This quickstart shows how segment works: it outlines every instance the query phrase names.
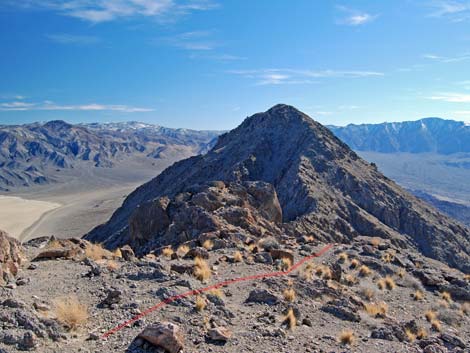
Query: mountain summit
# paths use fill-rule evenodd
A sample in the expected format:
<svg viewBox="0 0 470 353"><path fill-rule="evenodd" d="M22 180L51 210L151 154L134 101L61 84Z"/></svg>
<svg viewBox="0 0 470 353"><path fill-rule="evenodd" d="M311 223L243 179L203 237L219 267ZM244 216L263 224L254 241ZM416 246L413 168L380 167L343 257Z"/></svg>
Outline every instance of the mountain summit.
<svg viewBox="0 0 470 353"><path fill-rule="evenodd" d="M232 236L259 236L283 234L294 236L311 235L323 241L347 242L360 235L388 238L402 248L413 247L426 255L466 271L470 271L470 234L468 230L406 192L379 172L374 166L363 160L326 128L295 108L287 105L277 105L267 111L250 116L237 128L219 137L218 142L208 153L177 162L154 179L135 190L124 202L107 223L94 229L85 238L105 243L110 248L129 243L137 252L146 253L159 246L200 238L207 233L216 234L223 239Z"/></svg>

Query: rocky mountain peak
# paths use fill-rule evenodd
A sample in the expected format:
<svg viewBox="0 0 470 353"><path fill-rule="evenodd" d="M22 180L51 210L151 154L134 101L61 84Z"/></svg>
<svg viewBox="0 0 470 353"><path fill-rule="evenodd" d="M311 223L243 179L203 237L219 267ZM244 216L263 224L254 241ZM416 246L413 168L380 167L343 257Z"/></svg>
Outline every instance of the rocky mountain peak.
<svg viewBox="0 0 470 353"><path fill-rule="evenodd" d="M410 195L377 171L375 167L360 158L326 128L298 110L288 105L277 105L263 113L258 113L248 118L237 128L221 136L214 148L206 154L190 158L176 163L150 182L141 186L129 196L108 222L87 235L88 239L105 243L109 247L127 244L139 247L136 251L175 242L175 239L196 239L204 235L205 230L194 225L194 218L188 223L183 235L166 233L176 229L172 225L172 207L163 207L164 217L139 217L140 226L134 222L129 228L129 221L137 211L142 215L147 208L151 209L153 200L166 196L171 206L189 192L190 198L187 218L204 211L190 199L196 195L193 191L199 185L214 181L230 184L232 189L238 190L237 185L257 181L269 184L273 187L282 212L282 224L275 226L282 228L282 232L294 236L312 235L324 241L347 242L358 236L377 236L390 239L399 246L416 248L424 254L446 262L453 266L470 269L469 261L470 255L469 231ZM168 227L156 227L162 231L146 233L147 241L152 247L135 243L136 234L133 229L147 228L146 222L158 223L162 219L169 219ZM238 233L246 237L258 236L250 227L254 223L246 219L246 227L234 226ZM227 207L228 195L210 213L218 212ZM247 193L240 193L238 204L250 204Z"/></svg>
<svg viewBox="0 0 470 353"><path fill-rule="evenodd" d="M62 120L53 120L48 122L43 125L44 128L58 131L63 130L67 130L72 128L74 126Z"/></svg>

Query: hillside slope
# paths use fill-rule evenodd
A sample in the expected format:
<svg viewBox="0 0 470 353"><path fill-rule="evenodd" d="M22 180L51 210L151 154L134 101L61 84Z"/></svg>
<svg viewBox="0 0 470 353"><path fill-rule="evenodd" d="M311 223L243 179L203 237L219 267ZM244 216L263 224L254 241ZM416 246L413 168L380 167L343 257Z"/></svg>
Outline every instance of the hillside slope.
<svg viewBox="0 0 470 353"><path fill-rule="evenodd" d="M325 241L347 242L360 235L377 236L390 239L401 247L414 247L425 255L445 262L461 269L470 270L470 252L469 233L467 229L406 192L361 158L323 126L294 108L286 105L277 105L266 112L256 114L248 118L237 128L221 136L216 144L207 154L189 158L176 163L154 179L135 190L124 202L107 223L96 228L85 237L90 240L104 243L110 248L129 243L139 252L149 251L146 241L154 248L181 238L164 236L175 230L171 222L182 222L180 215L186 220L185 238L196 238L208 231L198 223L198 215L204 215L205 219L214 214L214 209L223 208L222 214L242 212L243 207L230 204L232 191L219 202L210 202L203 205L196 201L209 195L198 186L213 181L223 181L222 185L216 184L221 191L226 193L226 183L236 190L236 185L246 188L245 182L260 181L273 185L282 213L282 222L267 221L275 224L291 235L311 235ZM232 221L233 217L223 216L243 235L251 232L249 222L239 225ZM249 194L235 192L242 202L250 202ZM150 229L144 237L136 229ZM133 227L128 226L132 219Z"/></svg>

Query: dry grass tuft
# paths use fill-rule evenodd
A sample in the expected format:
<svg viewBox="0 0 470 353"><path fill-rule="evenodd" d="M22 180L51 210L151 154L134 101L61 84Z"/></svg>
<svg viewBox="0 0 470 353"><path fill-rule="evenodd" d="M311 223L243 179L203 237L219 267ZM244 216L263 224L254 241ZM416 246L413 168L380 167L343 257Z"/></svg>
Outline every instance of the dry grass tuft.
<svg viewBox="0 0 470 353"><path fill-rule="evenodd" d="M285 300L289 302L293 302L295 300L296 296L295 290L292 288L288 288L284 290L283 295Z"/></svg>
<svg viewBox="0 0 470 353"><path fill-rule="evenodd" d="M418 330L416 334L416 336L419 340L424 339L428 337L428 334L425 328L421 327L419 328L418 329Z"/></svg>
<svg viewBox="0 0 470 353"><path fill-rule="evenodd" d="M327 280L332 278L332 273L331 268L325 265L320 265L316 268L315 272L317 276Z"/></svg>
<svg viewBox="0 0 470 353"><path fill-rule="evenodd" d="M56 249L63 248L62 244L56 239L50 239L46 246L49 249Z"/></svg>
<svg viewBox="0 0 470 353"><path fill-rule="evenodd" d="M396 286L396 284L394 280L390 276L386 276L384 280L385 280L385 284L387 289L389 290L393 290Z"/></svg>
<svg viewBox="0 0 470 353"><path fill-rule="evenodd" d="M122 258L122 254L120 249L118 248L116 248L113 253L113 256L116 258Z"/></svg>
<svg viewBox="0 0 470 353"><path fill-rule="evenodd" d="M420 290L416 290L412 295L412 296L415 301L419 301L423 299L424 297L424 293Z"/></svg>
<svg viewBox="0 0 470 353"><path fill-rule="evenodd" d="M85 252L85 256L95 261L110 258L110 259L114 257L113 253L112 253L106 249L103 248L102 244L97 244L89 243L86 247Z"/></svg>
<svg viewBox="0 0 470 353"><path fill-rule="evenodd" d="M344 252L343 252L339 254L338 259L340 263L345 263L348 259L348 254Z"/></svg>
<svg viewBox="0 0 470 353"><path fill-rule="evenodd" d="M361 297L366 299L370 301L371 300L374 298L376 293L375 292L372 288L363 287L359 292L359 293Z"/></svg>
<svg viewBox="0 0 470 353"><path fill-rule="evenodd" d="M448 303L452 302L451 294L448 292L445 291L441 293L441 298Z"/></svg>
<svg viewBox="0 0 470 353"><path fill-rule="evenodd" d="M372 303L364 304L364 308L365 310L370 316L375 317L381 317L381 318L385 317L388 311L388 305L384 302L380 302L378 303Z"/></svg>
<svg viewBox="0 0 470 353"><path fill-rule="evenodd" d="M208 293L213 295L219 298L222 298L224 294L223 295L223 291L219 288L214 288L216 289L213 289L209 291L208 292Z"/></svg>
<svg viewBox="0 0 470 353"><path fill-rule="evenodd" d="M194 275L198 280L202 281L206 281L210 278L212 274L209 266L205 260L199 257L196 257L194 261L195 266L194 267Z"/></svg>
<svg viewBox="0 0 470 353"><path fill-rule="evenodd" d="M354 334L352 330L348 329L342 331L339 337L339 342L344 345L353 345L356 339Z"/></svg>
<svg viewBox="0 0 470 353"><path fill-rule="evenodd" d="M282 271L286 271L290 269L292 265L292 263L290 259L286 257L282 257L281 260L281 264L280 266Z"/></svg>
<svg viewBox="0 0 470 353"><path fill-rule="evenodd" d="M108 260L106 264L106 268L111 272L113 272L119 269L120 267L120 266L116 261L112 260Z"/></svg>
<svg viewBox="0 0 470 353"><path fill-rule="evenodd" d="M431 327L433 331L440 332L442 330L442 326L439 320L436 319L431 321Z"/></svg>
<svg viewBox="0 0 470 353"><path fill-rule="evenodd" d="M383 262L387 263L391 263L394 259L395 255L394 254L390 252L387 252L383 254L381 258Z"/></svg>
<svg viewBox="0 0 470 353"><path fill-rule="evenodd" d="M241 252L240 251L236 251L233 256L233 260L236 262L242 262L243 258L243 256Z"/></svg>
<svg viewBox="0 0 470 353"><path fill-rule="evenodd" d="M307 263L302 269L300 274L302 279L307 280L311 280L313 276L313 273L314 267L313 263Z"/></svg>
<svg viewBox="0 0 470 353"><path fill-rule="evenodd" d="M431 310L427 310L425 313L425 317L428 322L432 322L432 321L436 320L437 316L437 314L436 312Z"/></svg>
<svg viewBox="0 0 470 353"><path fill-rule="evenodd" d="M359 275L362 277L366 277L372 274L372 270L367 266L365 265L361 265L359 269Z"/></svg>
<svg viewBox="0 0 470 353"><path fill-rule="evenodd" d="M470 283L470 274L465 274L464 276L464 280L469 281Z"/></svg>
<svg viewBox="0 0 470 353"><path fill-rule="evenodd" d="M174 253L173 249L171 247L167 247L162 249L162 255L168 258L172 258L171 257Z"/></svg>
<svg viewBox="0 0 470 353"><path fill-rule="evenodd" d="M369 244L375 247L378 247L381 243L381 238L379 237L374 237L370 240Z"/></svg>
<svg viewBox="0 0 470 353"><path fill-rule="evenodd" d="M200 312L204 310L207 305L206 299L201 296L197 296L195 302L195 309Z"/></svg>
<svg viewBox="0 0 470 353"><path fill-rule="evenodd" d="M350 268L354 269L359 267L360 263L358 259L352 259L350 264Z"/></svg>
<svg viewBox="0 0 470 353"><path fill-rule="evenodd" d="M398 270L396 274L399 278L404 278L406 274L406 273L405 269L402 268Z"/></svg>
<svg viewBox="0 0 470 353"><path fill-rule="evenodd" d="M188 245L184 244L178 247L176 252L179 257L183 257L189 252L190 248Z"/></svg>
<svg viewBox="0 0 470 353"><path fill-rule="evenodd" d="M68 297L57 298L54 302L55 309L54 309L57 320L71 330L75 330L76 329L87 322L88 318L88 310L86 305L80 303L76 297L72 296Z"/></svg>
<svg viewBox="0 0 470 353"><path fill-rule="evenodd" d="M344 276L344 281L348 286L352 286L358 283L358 282L357 278L354 275L350 274L346 274L348 275Z"/></svg>
<svg viewBox="0 0 470 353"><path fill-rule="evenodd" d="M409 328L406 328L405 330L405 334L407 338L408 342L413 342L415 341L417 336L416 335L416 334L412 332Z"/></svg>
<svg viewBox="0 0 470 353"><path fill-rule="evenodd" d="M294 312L292 308L289 308L289 309L286 315L283 319L283 323L287 324L288 328L292 330L297 326L297 320L295 316Z"/></svg>
<svg viewBox="0 0 470 353"><path fill-rule="evenodd" d="M212 240L208 239L204 241L202 245L206 250L211 250L213 248L214 244Z"/></svg>

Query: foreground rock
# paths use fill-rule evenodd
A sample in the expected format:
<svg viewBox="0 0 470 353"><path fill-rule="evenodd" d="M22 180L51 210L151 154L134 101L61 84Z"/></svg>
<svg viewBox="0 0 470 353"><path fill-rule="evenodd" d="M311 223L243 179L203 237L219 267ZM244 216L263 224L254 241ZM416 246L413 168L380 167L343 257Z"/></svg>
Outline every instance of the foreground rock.
<svg viewBox="0 0 470 353"><path fill-rule="evenodd" d="M184 339L183 335L178 326L172 323L167 322L155 323L148 326L137 336L147 341L156 346L163 348L170 353L178 353L183 349L184 345Z"/></svg>
<svg viewBox="0 0 470 353"><path fill-rule="evenodd" d="M11 280L16 276L21 265L24 261L24 257L20 243L16 240L8 236L6 232L0 230L0 286Z"/></svg>

